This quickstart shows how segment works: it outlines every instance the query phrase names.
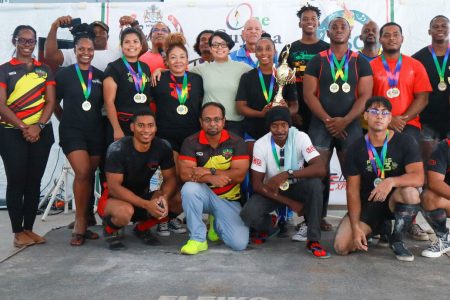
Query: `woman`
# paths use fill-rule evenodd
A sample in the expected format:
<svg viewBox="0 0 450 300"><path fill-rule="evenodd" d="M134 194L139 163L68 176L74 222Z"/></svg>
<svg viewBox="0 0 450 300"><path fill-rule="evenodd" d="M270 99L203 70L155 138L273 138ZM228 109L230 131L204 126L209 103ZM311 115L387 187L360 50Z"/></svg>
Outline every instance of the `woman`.
<svg viewBox="0 0 450 300"><path fill-rule="evenodd" d="M201 76L186 71L188 60L188 52L185 46L186 41L182 34L177 33L168 35L166 40L164 49L166 53L165 63L170 70L161 74L160 80L156 86L152 88L152 95L156 110L156 122L158 126L158 130L157 135L170 143L172 147L175 162L178 163L178 156L184 139L200 130L199 118L203 99L203 82ZM181 201L177 196L170 200L170 222L158 225L157 233L162 236L167 236L172 231L178 233L184 233L185 229L179 223L175 217L182 212Z"/></svg>
<svg viewBox="0 0 450 300"><path fill-rule="evenodd" d="M272 106L272 102L279 88L275 78L276 70L273 64L273 58L276 53L274 42L269 38L262 38L256 43L255 54L259 62L259 66L246 73L241 77L238 91L236 99L236 107L238 112L245 117L244 123L245 137L248 147L249 155L252 155L254 142L269 131L265 123L265 116L267 112ZM282 94L283 96L282 104L289 107L291 114L295 114L298 108L296 91L294 83L284 86Z"/></svg>
<svg viewBox="0 0 450 300"><path fill-rule="evenodd" d="M52 73L49 67L33 59L33 53L36 43L36 31L29 25L19 25L13 32L12 43L15 47L15 56L8 62L0 66L0 114L2 118L0 125L0 154L3 160L7 181L6 201L14 235L14 246L21 247L36 244L46 243L45 239L32 231L37 211L40 195L40 186L47 162L50 149L54 141L52 126L48 122L54 110L55 102L55 84Z"/></svg>
<svg viewBox="0 0 450 300"><path fill-rule="evenodd" d="M92 192L94 174L99 164L103 152L104 144L101 109L103 104L103 91L102 87L103 73L91 65L94 54L94 48L95 32L86 24L82 24L73 29L75 52L77 63L69 66L58 72L56 76L56 98L59 102L64 98L64 108L57 106L56 114L60 120L59 133L61 147L75 173L73 187L76 206L75 224L70 243L73 247L83 245L86 239L98 239L99 235L87 229L88 223L88 205Z"/></svg>
<svg viewBox="0 0 450 300"><path fill-rule="evenodd" d="M103 90L105 106L110 125L107 133L109 142L117 140L126 135L131 135L130 125L131 119L135 112L145 109L149 109L150 97L150 84L148 84L150 76L150 70L146 63L137 61L142 48L142 36L135 28L127 28L121 32L120 40L123 56L113 62L109 63L105 71L105 78L103 82Z"/></svg>

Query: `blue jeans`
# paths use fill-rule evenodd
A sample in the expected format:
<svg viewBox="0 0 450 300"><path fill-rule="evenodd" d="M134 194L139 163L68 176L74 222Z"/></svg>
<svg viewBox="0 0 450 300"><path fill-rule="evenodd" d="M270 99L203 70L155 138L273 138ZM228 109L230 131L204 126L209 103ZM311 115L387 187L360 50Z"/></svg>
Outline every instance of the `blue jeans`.
<svg viewBox="0 0 450 300"><path fill-rule="evenodd" d="M190 239L202 242L206 240L206 226L202 220L202 213L212 214L215 217L214 228L220 238L228 246L234 250L243 250L247 247L249 239L249 228L245 225L240 216L241 204L237 201L231 201L220 198L204 183L186 182L181 191L183 209L186 215L187 222L187 226L190 232Z"/></svg>

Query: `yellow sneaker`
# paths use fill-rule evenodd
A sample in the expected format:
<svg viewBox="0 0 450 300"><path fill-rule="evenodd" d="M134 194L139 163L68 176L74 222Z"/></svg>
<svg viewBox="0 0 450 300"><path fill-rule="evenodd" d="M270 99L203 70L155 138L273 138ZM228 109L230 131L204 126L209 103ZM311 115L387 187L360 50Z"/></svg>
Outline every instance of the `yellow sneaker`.
<svg viewBox="0 0 450 300"><path fill-rule="evenodd" d="M181 249L181 253L184 254L193 255L197 254L202 251L206 251L208 248L208 246L207 241L201 242L194 240L188 240L188 241Z"/></svg>
<svg viewBox="0 0 450 300"><path fill-rule="evenodd" d="M214 224L214 217L213 215L209 215L209 229L207 235L209 240L213 242L215 242L219 240L220 239L216 232L215 233Z"/></svg>

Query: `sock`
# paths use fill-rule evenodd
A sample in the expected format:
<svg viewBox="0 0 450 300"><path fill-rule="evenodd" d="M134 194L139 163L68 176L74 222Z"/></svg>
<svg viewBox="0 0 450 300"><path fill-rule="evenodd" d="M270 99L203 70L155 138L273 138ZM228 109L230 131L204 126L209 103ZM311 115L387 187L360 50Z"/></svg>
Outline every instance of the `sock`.
<svg viewBox="0 0 450 300"><path fill-rule="evenodd" d="M426 219L435 232L437 237L441 238L447 234L448 230L446 226L447 217L445 209L439 208L438 209L430 211L423 211Z"/></svg>
<svg viewBox="0 0 450 300"><path fill-rule="evenodd" d="M394 214L395 220L393 231L391 236L390 243L401 241L403 240L403 236L406 231L412 224L413 219L417 215L419 208L419 204L402 204L396 203Z"/></svg>

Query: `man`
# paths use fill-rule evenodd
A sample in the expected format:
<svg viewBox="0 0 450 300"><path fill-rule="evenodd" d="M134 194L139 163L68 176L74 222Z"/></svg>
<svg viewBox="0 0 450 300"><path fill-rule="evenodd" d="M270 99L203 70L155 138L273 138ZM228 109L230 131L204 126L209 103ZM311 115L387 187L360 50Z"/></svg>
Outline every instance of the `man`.
<svg viewBox="0 0 450 300"><path fill-rule="evenodd" d="M247 246L249 238L249 230L240 217L241 205L239 201L241 197L240 184L244 179L249 166L249 159L245 142L239 137L223 129L225 124L225 109L220 103L210 102L202 106L200 124L202 128L200 132L185 139L179 155L179 171L181 179L185 183L181 191L183 208L187 219L187 226L190 232L190 239L181 249L181 253L192 255L208 249L206 238L206 227L202 220L202 214L206 213L214 217L211 226L217 234L208 233L208 237L212 240L222 239L226 245L235 250L244 250Z"/></svg>
<svg viewBox="0 0 450 300"><path fill-rule="evenodd" d="M347 149L351 142L362 136L362 132L359 117L363 111L365 102L372 94L372 72L368 62L357 53L348 49L348 43L350 36L350 27L348 21L340 16L330 21L327 34L330 39L330 49L319 53L309 62L305 71L303 89L304 99L312 113L308 134L311 138L313 144L320 153L328 168L335 147L341 164L344 161ZM325 187L324 194L323 216L325 216L329 197L329 175L324 180ZM305 231L300 228L298 233L304 233ZM304 240L300 236L297 240Z"/></svg>
<svg viewBox="0 0 450 300"><path fill-rule="evenodd" d="M433 229L437 238L426 250L422 251L422 256L431 258L440 257L441 255L450 251L450 243L449 230L446 226L447 217L450 216L450 139L446 138L439 143L433 152L430 158L427 162L427 188L422 195L422 206L426 219Z"/></svg>
<svg viewBox="0 0 450 300"><path fill-rule="evenodd" d="M325 166L307 134L298 130L294 127L289 128L292 124L289 109L285 107L274 107L268 111L266 119L270 132L256 141L252 161L252 183L254 194L248 201L241 212L241 216L246 225L258 231L267 232L270 237L270 231L274 231L270 212L287 206L297 213L304 212L308 219L308 241L306 245L307 250L319 258L329 258L330 254L319 243L321 235L320 226L322 207L322 184L319 178L325 176L327 172ZM305 159L309 166L304 167Z"/></svg>
<svg viewBox="0 0 450 300"><path fill-rule="evenodd" d="M142 55L139 60L145 63L149 66L151 73L160 68L163 69L167 68L164 62L165 54L163 47L166 39L170 32L169 27L165 23L161 22L156 22L158 23L154 24L150 31L149 36L152 45L151 49Z"/></svg>
<svg viewBox="0 0 450 300"><path fill-rule="evenodd" d="M157 129L153 112L147 111L135 114L130 126L134 136L125 137L111 144L108 150L105 168L107 180L107 188L99 201L98 211L105 224L105 231L109 236L107 242L110 250L120 250L125 248L120 239L119 230L130 222L138 222L134 229L135 234L147 244L154 245L159 243L156 237L151 233L150 228L164 220L169 211L168 201L173 198L176 187L176 173L171 149L164 141L154 136ZM153 192L149 192L150 179L158 168L161 168L163 179L161 189Z"/></svg>
<svg viewBox="0 0 450 300"><path fill-rule="evenodd" d="M193 47L194 51L200 56L199 58L189 61L189 69L193 69L192 68L205 62L212 62L213 58L210 50L209 41L210 38L214 32L213 30L202 30L198 35L196 39L196 41Z"/></svg>
<svg viewBox="0 0 450 300"><path fill-rule="evenodd" d="M378 25L373 21L371 20L363 25L359 38L363 43L363 48L358 52L361 56L370 62L372 60L381 54L381 50L379 46L379 30Z"/></svg>
<svg viewBox="0 0 450 300"><path fill-rule="evenodd" d="M367 236L372 233L378 233L384 220L394 218L395 222L393 232L390 238L389 243L397 259L403 261L414 261L414 256L403 243L403 235L411 224L419 209L420 198L417 188L423 185L424 179L423 165L419 150L411 136L393 131L388 129L389 123L393 120L391 103L385 97L373 97L366 102L364 117L368 123L368 132L366 136L358 138L348 150L352 155L347 157L344 168L347 181L346 191L347 197L348 213L342 220L337 230L334 243L335 251L342 256L357 250L368 251Z"/></svg>
<svg viewBox="0 0 450 300"><path fill-rule="evenodd" d="M422 126L422 139L421 143L423 156L425 162L427 161L434 146L441 140L447 137L447 134L450 130L450 108L449 104L450 90L450 60L447 58L450 54L449 39L449 30L450 24L448 18L439 14L431 20L428 32L431 37L431 45L423 48L412 56L423 64L429 77L433 90L429 95L429 99L428 104L420 114L420 119Z"/></svg>
<svg viewBox="0 0 450 300"><path fill-rule="evenodd" d="M262 27L260 21L256 18L251 18L247 20L242 31L242 37L244 44L237 50L231 52L230 57L232 60L242 62L247 64L253 68L257 67L258 61L255 54L255 50L257 41L261 38L262 32ZM274 63L277 64L277 59L274 55Z"/></svg>

